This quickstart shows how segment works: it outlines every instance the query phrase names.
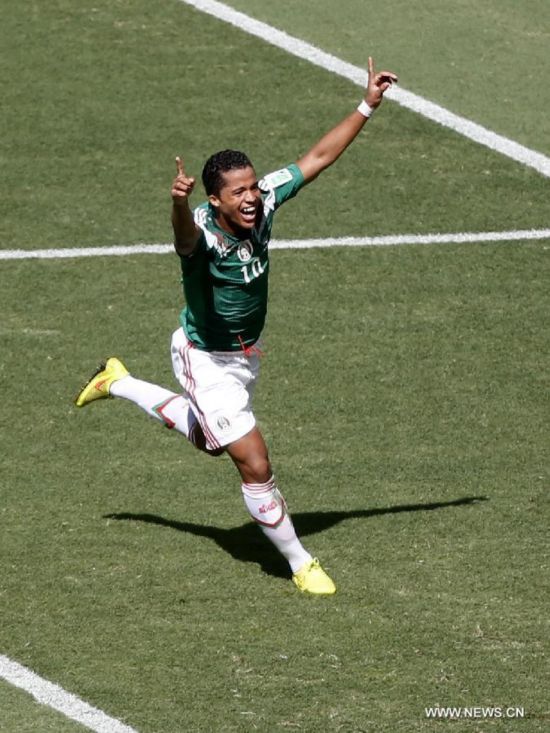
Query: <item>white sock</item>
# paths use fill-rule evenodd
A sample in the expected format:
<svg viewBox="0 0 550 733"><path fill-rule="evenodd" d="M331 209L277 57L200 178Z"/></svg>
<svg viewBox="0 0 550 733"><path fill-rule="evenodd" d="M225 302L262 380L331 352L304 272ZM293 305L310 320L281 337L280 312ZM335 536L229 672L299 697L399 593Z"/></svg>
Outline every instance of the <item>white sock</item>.
<svg viewBox="0 0 550 733"><path fill-rule="evenodd" d="M260 526L266 536L289 562L292 572L295 572L307 562L312 560L311 555L305 550L297 536L291 519L287 511L285 501L277 488L273 475L267 482L260 484L243 483L241 488L246 506L252 517Z"/></svg>
<svg viewBox="0 0 550 733"><path fill-rule="evenodd" d="M188 401L183 395L175 393L157 385L133 377L128 375L112 383L109 393L117 397L121 397L133 402L153 417L162 422L170 429L174 428L194 442L194 429L197 421Z"/></svg>

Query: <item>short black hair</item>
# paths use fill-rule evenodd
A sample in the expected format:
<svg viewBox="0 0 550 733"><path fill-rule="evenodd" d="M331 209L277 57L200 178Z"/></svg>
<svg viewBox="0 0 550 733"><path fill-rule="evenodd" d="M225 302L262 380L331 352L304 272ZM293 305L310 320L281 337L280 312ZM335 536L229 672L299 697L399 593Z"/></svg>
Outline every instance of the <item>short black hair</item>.
<svg viewBox="0 0 550 733"><path fill-rule="evenodd" d="M216 153L210 156L204 166L202 173L202 181L207 195L218 195L224 183L223 177L222 173L235 169L241 169L249 167L253 167L251 161L244 152L228 149Z"/></svg>

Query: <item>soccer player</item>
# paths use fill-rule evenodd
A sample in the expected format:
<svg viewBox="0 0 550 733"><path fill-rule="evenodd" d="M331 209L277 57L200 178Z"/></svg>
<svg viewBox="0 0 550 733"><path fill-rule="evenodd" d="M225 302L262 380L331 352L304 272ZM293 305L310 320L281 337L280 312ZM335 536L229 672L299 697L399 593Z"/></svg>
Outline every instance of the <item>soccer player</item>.
<svg viewBox="0 0 550 733"><path fill-rule="evenodd" d="M336 592L333 581L300 542L274 476L264 439L256 424L251 405L254 385L258 374L260 350L258 343L264 324L267 305L270 237L275 211L334 162L354 140L397 77L392 72L375 72L372 58L368 60L369 76L365 96L357 108L324 136L299 160L258 180L253 165L244 153L227 149L211 156L203 167L202 180L208 200L191 211L189 201L196 179L185 172L182 160L176 157L177 174L172 185L172 222L175 238L175 249L180 260L186 305L180 316L181 327L173 334L171 352L174 372L183 390L179 394L131 376L120 360L113 356L93 375L75 400L79 408L99 398L116 397L128 399L169 427L183 433L194 446L214 456L226 451L240 473L243 498L249 513L289 563L295 585L303 592L322 595Z"/></svg>

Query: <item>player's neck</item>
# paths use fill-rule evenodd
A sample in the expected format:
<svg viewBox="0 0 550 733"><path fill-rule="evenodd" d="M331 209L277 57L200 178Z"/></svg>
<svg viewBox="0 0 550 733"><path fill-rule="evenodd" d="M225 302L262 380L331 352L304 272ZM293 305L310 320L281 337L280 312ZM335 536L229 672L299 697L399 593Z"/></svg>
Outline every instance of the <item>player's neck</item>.
<svg viewBox="0 0 550 733"><path fill-rule="evenodd" d="M214 219L218 227L233 237L239 239L248 239L251 235L251 230L239 226L227 218L222 213L214 212Z"/></svg>

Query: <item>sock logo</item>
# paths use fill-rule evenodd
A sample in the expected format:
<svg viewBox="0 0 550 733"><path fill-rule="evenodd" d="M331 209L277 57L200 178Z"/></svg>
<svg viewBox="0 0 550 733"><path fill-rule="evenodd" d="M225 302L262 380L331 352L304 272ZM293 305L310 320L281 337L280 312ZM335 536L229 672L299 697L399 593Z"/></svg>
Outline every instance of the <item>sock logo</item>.
<svg viewBox="0 0 550 733"><path fill-rule="evenodd" d="M274 499L268 504L261 505L258 509L259 513L264 514L277 508L278 504L277 500Z"/></svg>

